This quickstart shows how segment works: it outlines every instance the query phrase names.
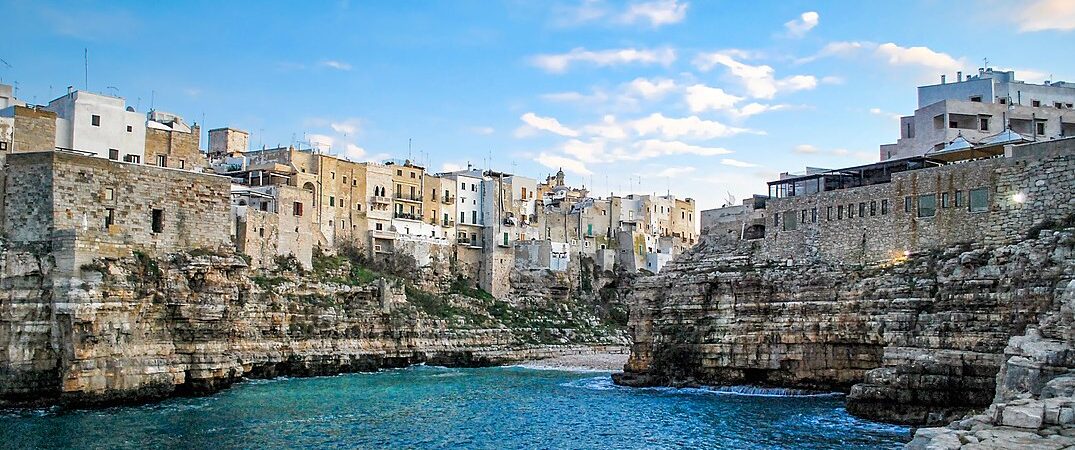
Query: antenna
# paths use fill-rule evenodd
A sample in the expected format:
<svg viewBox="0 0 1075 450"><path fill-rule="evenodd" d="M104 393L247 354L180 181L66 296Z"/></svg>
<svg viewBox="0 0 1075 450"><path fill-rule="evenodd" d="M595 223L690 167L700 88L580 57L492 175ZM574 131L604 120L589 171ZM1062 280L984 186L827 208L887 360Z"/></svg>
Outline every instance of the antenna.
<svg viewBox="0 0 1075 450"><path fill-rule="evenodd" d="M151 90L151 94L150 111L152 111L154 110L155 100L155 90Z"/></svg>
<svg viewBox="0 0 1075 450"><path fill-rule="evenodd" d="M412 147L412 138L408 138L408 160L411 159Z"/></svg>
<svg viewBox="0 0 1075 450"><path fill-rule="evenodd" d="M88 84L88 48L84 48L84 86L87 91L89 91Z"/></svg>
<svg viewBox="0 0 1075 450"><path fill-rule="evenodd" d="M119 96L118 88L117 88L113 86L109 86L105 88L107 89L105 90L112 90L115 94L116 97L120 97Z"/></svg>

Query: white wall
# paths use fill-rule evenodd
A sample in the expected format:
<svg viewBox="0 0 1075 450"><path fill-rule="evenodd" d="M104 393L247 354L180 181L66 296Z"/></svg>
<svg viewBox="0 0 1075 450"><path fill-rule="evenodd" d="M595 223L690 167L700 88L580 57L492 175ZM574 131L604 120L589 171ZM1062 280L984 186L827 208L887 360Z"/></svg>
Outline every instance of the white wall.
<svg viewBox="0 0 1075 450"><path fill-rule="evenodd" d="M126 106L123 99L84 92L76 91L52 101L46 109L55 112L58 117L56 141L58 147L65 147L80 151L89 152L99 157L108 158L110 149L119 149L119 160L129 155L136 155L142 163L146 163L144 154L146 130L146 119L141 113L125 111ZM95 115L100 116L100 126L94 126L91 119ZM132 131L126 131L129 126Z"/></svg>

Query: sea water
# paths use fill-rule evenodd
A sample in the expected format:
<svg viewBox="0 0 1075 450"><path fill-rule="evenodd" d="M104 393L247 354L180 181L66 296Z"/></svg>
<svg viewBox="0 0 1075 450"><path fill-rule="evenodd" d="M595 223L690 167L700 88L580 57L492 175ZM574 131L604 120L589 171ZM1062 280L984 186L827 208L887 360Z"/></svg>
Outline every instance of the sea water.
<svg viewBox="0 0 1075 450"><path fill-rule="evenodd" d="M625 388L613 384L608 373L537 370L519 367L460 369L419 366L404 369L326 377L247 381L209 397L171 399L151 405L68 411L48 410L9 410L0 412L0 447L11 448L396 448L592 449L599 448L803 448L862 449L897 448L910 439L910 429L861 420L848 415L841 395L740 389Z"/></svg>

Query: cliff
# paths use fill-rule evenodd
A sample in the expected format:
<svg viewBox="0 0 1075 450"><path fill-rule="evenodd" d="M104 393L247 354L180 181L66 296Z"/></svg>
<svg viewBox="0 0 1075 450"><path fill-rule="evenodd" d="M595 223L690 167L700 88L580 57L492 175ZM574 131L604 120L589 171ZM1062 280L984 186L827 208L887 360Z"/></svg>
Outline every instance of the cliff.
<svg viewBox="0 0 1075 450"><path fill-rule="evenodd" d="M756 260L751 248L725 246L709 238L656 276L638 280L632 288L630 330L634 343L626 371L615 380L624 385L746 384L848 392L848 411L868 418L908 424L943 423L991 403L1009 337L1021 334L1059 300L1063 287L1075 277L1075 231L1068 229L1061 231L1035 229L1026 238L1010 245L956 244L939 250L914 253L871 265L813 263L788 265Z"/></svg>
<svg viewBox="0 0 1075 450"><path fill-rule="evenodd" d="M205 251L181 252L157 259L137 252L131 257L98 259L81 267L78 276L58 277L52 250L42 245L7 248L0 257L3 291L0 306L0 405L79 405L142 401L178 394L214 392L244 377L306 376L404 366L417 363L458 366L484 366L592 350L587 346L625 344L623 330L593 313L594 306L576 295L519 305L495 299L460 278L437 280L444 289L427 291L412 279L369 271L342 257L318 255L311 273L296 269L253 273L242 257Z"/></svg>

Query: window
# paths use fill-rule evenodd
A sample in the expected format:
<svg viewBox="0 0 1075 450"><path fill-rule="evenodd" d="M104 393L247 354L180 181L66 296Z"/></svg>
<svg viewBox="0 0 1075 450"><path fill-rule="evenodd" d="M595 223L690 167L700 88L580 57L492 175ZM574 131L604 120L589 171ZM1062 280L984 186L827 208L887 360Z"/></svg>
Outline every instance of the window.
<svg viewBox="0 0 1075 450"><path fill-rule="evenodd" d="M181 169L185 169L185 160L180 159L179 162L179 168Z"/></svg>
<svg viewBox="0 0 1075 450"><path fill-rule="evenodd" d="M410 178L414 179L415 177L416 179L416 173L414 172L410 172Z"/></svg>
<svg viewBox="0 0 1075 450"><path fill-rule="evenodd" d="M347 176L344 176L343 178L343 182L346 186L348 180Z"/></svg>
<svg viewBox="0 0 1075 450"><path fill-rule="evenodd" d="M114 224L114 216L115 210L112 208L107 208L105 214L104 231L108 231L109 227Z"/></svg>
<svg viewBox="0 0 1075 450"><path fill-rule="evenodd" d="M472 211L472 224L478 224L477 213L477 211Z"/></svg>
<svg viewBox="0 0 1075 450"><path fill-rule="evenodd" d="M7 151L8 147L8 144L9 143L0 141L0 151Z"/></svg>
<svg viewBox="0 0 1075 450"><path fill-rule="evenodd" d="M265 231L264 227L262 227L258 229L259 235L259 237L264 237L264 231Z"/></svg>
<svg viewBox="0 0 1075 450"><path fill-rule="evenodd" d="M987 188L979 188L970 190L968 191L968 203L970 212L981 212L988 211L989 207L989 192Z"/></svg>
<svg viewBox="0 0 1075 450"><path fill-rule="evenodd" d="M293 202L293 215L296 216L302 216L303 214L303 204L300 202Z"/></svg>
<svg viewBox="0 0 1075 450"><path fill-rule="evenodd" d="M888 200L884 198L881 202L881 214L883 215L887 215L889 210Z"/></svg>
<svg viewBox="0 0 1075 450"><path fill-rule="evenodd" d="M1037 122L1036 125L1036 134L1040 135L1044 135L1046 132L1045 125L1047 124L1044 122Z"/></svg>
<svg viewBox="0 0 1075 450"><path fill-rule="evenodd" d="M1054 102L1054 107L1057 109L1061 109L1063 108L1063 104L1059 102Z"/></svg>
<svg viewBox="0 0 1075 450"><path fill-rule="evenodd" d="M999 98L998 100L999 104L1007 104L1007 99L1005 98Z"/></svg>
<svg viewBox="0 0 1075 450"><path fill-rule="evenodd" d="M797 229L798 221L797 215L795 211L785 211L783 214L783 231L793 231Z"/></svg>
<svg viewBox="0 0 1075 450"><path fill-rule="evenodd" d="M91 118L91 125L99 127L101 122L100 117L99 115L92 115Z"/></svg>
<svg viewBox="0 0 1075 450"><path fill-rule="evenodd" d="M982 102L982 97L980 96L973 96L969 98L971 102Z"/></svg>
<svg viewBox="0 0 1075 450"><path fill-rule="evenodd" d="M949 206L949 194L946 192L942 193L941 194L941 207L942 209L950 207Z"/></svg>
<svg viewBox="0 0 1075 450"><path fill-rule="evenodd" d="M955 190L954 201L954 206L958 208L963 206L963 195L962 191L958 190L956 192Z"/></svg>
<svg viewBox="0 0 1075 450"><path fill-rule="evenodd" d="M401 169L397 169L397 176L402 176L402 171Z"/></svg>
<svg viewBox="0 0 1075 450"><path fill-rule="evenodd" d="M855 217L854 212L854 204L849 204L847 207L847 215L849 219L853 219Z"/></svg>
<svg viewBox="0 0 1075 450"><path fill-rule="evenodd" d="M864 202L860 202L859 205L858 216L861 218L866 216L866 203Z"/></svg>
<svg viewBox="0 0 1075 450"><path fill-rule="evenodd" d="M1041 102L1038 100L1032 100L1032 106L1035 107L1039 107L1041 106Z"/></svg>
<svg viewBox="0 0 1075 450"><path fill-rule="evenodd" d="M119 160L119 150L117 149L109 149L108 158L111 160Z"/></svg>
<svg viewBox="0 0 1075 450"><path fill-rule="evenodd" d="M114 200L114 192L113 188L106 188L105 191L104 195L104 199L109 201Z"/></svg>
<svg viewBox="0 0 1075 450"><path fill-rule="evenodd" d="M827 219L828 221L832 221L833 219L833 209L830 205L828 208L827 206Z"/></svg>
<svg viewBox="0 0 1075 450"><path fill-rule="evenodd" d="M380 231L384 230L383 229L383 227L382 223L376 223L375 226L375 230Z"/></svg>
<svg viewBox="0 0 1075 450"><path fill-rule="evenodd" d="M460 212L460 217L459 222L460 224L464 224L465 222L465 212Z"/></svg>
<svg viewBox="0 0 1075 450"><path fill-rule="evenodd" d="M803 209L800 214L800 223L804 223L804 225L807 221L807 210Z"/></svg>
<svg viewBox="0 0 1075 450"><path fill-rule="evenodd" d="M979 127L981 131L988 131L989 129L989 119L986 117L980 117L979 120Z"/></svg>
<svg viewBox="0 0 1075 450"><path fill-rule="evenodd" d="M843 205L838 205L837 208L837 220L842 220L843 218L844 209Z"/></svg>
<svg viewBox="0 0 1075 450"><path fill-rule="evenodd" d="M904 205L904 209L905 213L908 213L912 212L912 199L910 196L906 196L908 197L905 197Z"/></svg>
<svg viewBox="0 0 1075 450"><path fill-rule="evenodd" d="M138 155L125 155L124 157L124 161L126 162L133 163L140 163L140 156Z"/></svg>
<svg viewBox="0 0 1075 450"><path fill-rule="evenodd" d="M335 206L335 200L334 196L329 196L329 206Z"/></svg>
<svg viewBox="0 0 1075 450"><path fill-rule="evenodd" d="M875 216L877 212L877 202L875 201L871 201L870 204L870 214L871 216Z"/></svg>
<svg viewBox="0 0 1075 450"><path fill-rule="evenodd" d="M817 208L812 208L811 213L811 222L813 223L817 223L818 215L818 213Z"/></svg>
<svg viewBox="0 0 1075 450"><path fill-rule="evenodd" d="M126 131L129 133L133 132L133 127L129 125L126 126Z"/></svg>
<svg viewBox="0 0 1075 450"><path fill-rule="evenodd" d="M157 158L157 165L160 167L167 167L167 157L163 155L158 155Z"/></svg>
<svg viewBox="0 0 1075 450"><path fill-rule="evenodd" d="M935 216L936 211L936 194L927 194L918 196L918 217L922 218Z"/></svg>
<svg viewBox="0 0 1075 450"><path fill-rule="evenodd" d="M335 178L335 172L333 171L334 172L330 172L330 179L334 180Z"/></svg>
<svg viewBox="0 0 1075 450"><path fill-rule="evenodd" d="M160 233L163 231L164 219L164 211L161 209L152 209L152 233Z"/></svg>
<svg viewBox="0 0 1075 450"><path fill-rule="evenodd" d="M460 183L461 187L462 190L466 190L466 183L464 182L462 182Z"/></svg>

